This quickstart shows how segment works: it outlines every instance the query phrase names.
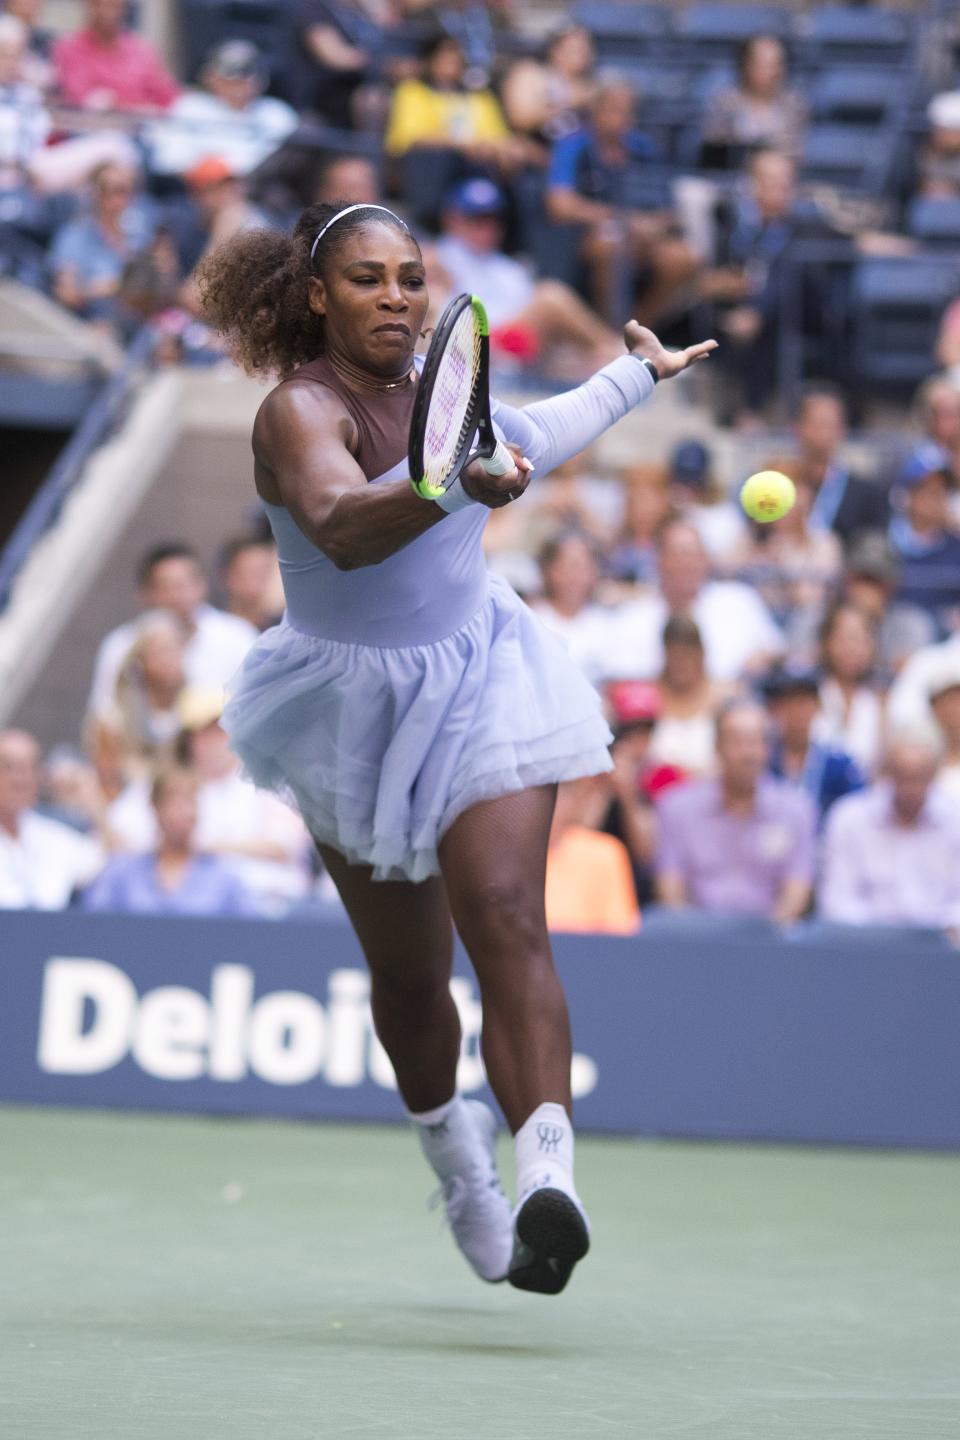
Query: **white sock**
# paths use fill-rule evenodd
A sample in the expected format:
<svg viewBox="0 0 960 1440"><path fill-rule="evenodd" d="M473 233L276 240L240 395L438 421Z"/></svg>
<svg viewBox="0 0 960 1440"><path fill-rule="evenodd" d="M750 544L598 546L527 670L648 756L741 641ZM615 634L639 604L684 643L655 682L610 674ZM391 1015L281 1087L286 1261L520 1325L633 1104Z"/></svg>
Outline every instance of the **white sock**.
<svg viewBox="0 0 960 1440"><path fill-rule="evenodd" d="M423 1152L438 1178L444 1180L460 1170L476 1154L477 1140L475 1126L462 1097L456 1093L451 1100L433 1110L417 1113L407 1112L417 1131Z"/></svg>
<svg viewBox="0 0 960 1440"><path fill-rule="evenodd" d="M574 1146L574 1134L571 1122L564 1107L560 1104L547 1102L538 1106L515 1135L515 1143L518 1201L530 1191L548 1186L575 1196L573 1176Z"/></svg>

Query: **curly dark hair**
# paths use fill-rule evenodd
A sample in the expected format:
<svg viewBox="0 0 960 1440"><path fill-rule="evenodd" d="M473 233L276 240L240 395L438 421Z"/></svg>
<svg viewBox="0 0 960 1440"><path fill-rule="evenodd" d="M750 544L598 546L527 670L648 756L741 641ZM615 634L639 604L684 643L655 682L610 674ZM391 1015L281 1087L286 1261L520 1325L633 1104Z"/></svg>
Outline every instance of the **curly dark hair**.
<svg viewBox="0 0 960 1440"><path fill-rule="evenodd" d="M352 202L312 205L302 212L291 234L267 229L249 229L236 234L200 263L197 273L203 319L226 339L232 356L249 374L287 376L300 365L324 353L324 321L310 310L307 302L308 280L323 273L325 267L350 237L373 223L390 225L410 234L403 220L382 208L363 206L337 222L320 241L311 257L311 250L322 227Z"/></svg>

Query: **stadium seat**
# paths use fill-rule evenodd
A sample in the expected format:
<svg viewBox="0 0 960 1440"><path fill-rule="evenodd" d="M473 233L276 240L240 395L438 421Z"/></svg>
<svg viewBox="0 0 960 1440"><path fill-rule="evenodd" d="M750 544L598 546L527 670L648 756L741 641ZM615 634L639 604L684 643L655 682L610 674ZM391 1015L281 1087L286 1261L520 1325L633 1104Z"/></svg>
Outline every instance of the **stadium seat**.
<svg viewBox="0 0 960 1440"><path fill-rule="evenodd" d="M888 175L892 156L890 147L884 144L883 137L874 126L858 125L814 124L806 136L801 165L802 177L808 181L817 181L845 188L881 193Z"/></svg>
<svg viewBox="0 0 960 1440"><path fill-rule="evenodd" d="M960 200L945 198L918 197L911 204L907 213L906 228L908 233L929 246L960 251Z"/></svg>
<svg viewBox="0 0 960 1440"><path fill-rule="evenodd" d="M677 33L685 49L698 52L700 58L731 60L743 42L758 34L778 35L786 41L789 37L787 12L782 9L753 5L735 5L693 4L677 17Z"/></svg>
<svg viewBox="0 0 960 1440"><path fill-rule="evenodd" d="M885 64L907 66L911 57L914 32L912 17L899 10L881 9L870 6L827 7L813 10L797 25L803 40L801 49L807 62L819 68L840 63L868 65Z"/></svg>
<svg viewBox="0 0 960 1440"><path fill-rule="evenodd" d="M671 31L669 10L663 6L630 3L630 0L582 0L573 9L571 18L574 23L581 25L592 34L599 53L605 59L627 52L643 52L663 41Z"/></svg>
<svg viewBox="0 0 960 1440"><path fill-rule="evenodd" d="M888 388L911 388L927 377L934 367L934 348L941 316L948 303L955 299L960 281L960 263L920 258L862 260L855 269L851 290L852 341L850 358L853 383Z"/></svg>
<svg viewBox="0 0 960 1440"><path fill-rule="evenodd" d="M817 75L810 81L807 92L812 114L817 121L837 123L875 123L906 103L907 86L900 78L883 69L863 69L848 66L832 67Z"/></svg>

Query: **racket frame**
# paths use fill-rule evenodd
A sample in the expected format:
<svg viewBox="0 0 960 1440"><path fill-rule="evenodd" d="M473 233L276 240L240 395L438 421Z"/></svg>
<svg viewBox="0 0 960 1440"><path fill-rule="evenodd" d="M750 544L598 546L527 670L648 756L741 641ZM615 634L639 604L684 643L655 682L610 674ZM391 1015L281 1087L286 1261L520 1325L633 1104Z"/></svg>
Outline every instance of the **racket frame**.
<svg viewBox="0 0 960 1440"><path fill-rule="evenodd" d="M437 499L451 487L469 464L476 460L494 462L488 466L492 474L501 474L513 466L513 459L496 437L492 422L489 387L489 323L485 308L478 297L465 292L452 298L443 311L431 341L419 379L410 428L408 455L411 483L417 494L426 499ZM442 484L434 486L424 475L423 448L433 389L454 326L468 306L473 309L480 338L479 363L469 403L461 427L458 444L451 467Z"/></svg>

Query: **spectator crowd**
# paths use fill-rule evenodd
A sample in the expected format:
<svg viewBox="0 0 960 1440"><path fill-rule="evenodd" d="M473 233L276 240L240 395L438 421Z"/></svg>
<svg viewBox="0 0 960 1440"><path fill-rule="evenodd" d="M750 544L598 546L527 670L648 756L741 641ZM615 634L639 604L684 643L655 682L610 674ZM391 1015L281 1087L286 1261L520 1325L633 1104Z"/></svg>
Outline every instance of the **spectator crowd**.
<svg viewBox="0 0 960 1440"><path fill-rule="evenodd" d="M842 297L834 270L790 264L803 241L845 246L848 257L916 255L921 242L897 224L896 202L960 201L960 90L927 88L911 155L878 203L852 206L839 189L811 185L803 167L819 100L793 73L782 36L751 34L703 87L697 123L683 132L692 186L665 175L678 144L630 71L601 64L590 32L563 22L542 43L520 42L510 4L320 3L284 11L296 62L280 76L252 41L224 32L184 84L127 24L123 0L86 0L83 28L52 40L37 0L9 0L0 19L0 217L6 274L41 286L73 313L125 340L146 321L155 328L157 361L205 362L223 357L201 318L193 270L207 251L244 226L286 226L309 200L390 201L423 232L433 308L465 288L487 300L498 375L569 384L618 353L618 324L632 313L676 343L711 332L721 340L720 379L680 400L701 405L667 457L603 472L589 453L537 481L522 504L495 512L488 527L488 562L520 591L602 695L614 735L611 774L561 788L548 860L547 915L554 928L635 933L648 907L798 922L924 927L960 934L960 300L947 308L921 385L879 430L869 425L869 395L844 396L830 344L785 419L777 383L787 321L827 342ZM258 529L225 545L211 605L202 568L188 544L173 541L142 556L136 577L139 613L103 639L94 668L83 736L43 758L33 737L17 729L0 733L0 906L279 916L331 895L299 817L241 776L219 723L225 687L253 639L284 606L269 532ZM736 502L736 485L759 468L782 469L796 484L795 509L769 526L748 521Z"/></svg>

